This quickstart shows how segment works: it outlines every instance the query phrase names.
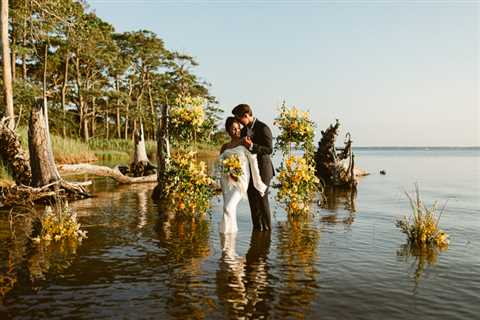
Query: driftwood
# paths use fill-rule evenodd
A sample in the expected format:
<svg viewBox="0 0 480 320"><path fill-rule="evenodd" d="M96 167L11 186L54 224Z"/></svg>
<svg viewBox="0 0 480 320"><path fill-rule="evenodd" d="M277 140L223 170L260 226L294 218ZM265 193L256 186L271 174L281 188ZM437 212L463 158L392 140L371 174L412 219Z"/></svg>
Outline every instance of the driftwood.
<svg viewBox="0 0 480 320"><path fill-rule="evenodd" d="M349 133L347 133L343 148L336 149L335 144L336 139L340 125L338 118L335 123L331 125L326 130L321 132L322 136L317 150L315 154L316 170L316 175L324 181L327 185L331 186L352 188L356 188L357 182L356 176L367 174L362 170L355 168L355 156L352 150L352 141Z"/></svg>
<svg viewBox="0 0 480 320"><path fill-rule="evenodd" d="M11 207L19 205L31 205L43 201L49 201L57 197L67 197L70 199L77 199L90 197L89 193L85 192L83 186L89 183L78 183L68 182L62 179L41 187L33 187L22 185L15 186L4 188L0 188L0 207Z"/></svg>
<svg viewBox="0 0 480 320"><path fill-rule="evenodd" d="M118 166L111 168L104 166L95 165L89 164L66 164L64 165L59 165L58 168L62 173L73 174L87 174L104 177L109 177L115 180L121 184L129 184L140 183L157 182L157 174L141 177L130 177L125 175L120 171Z"/></svg>

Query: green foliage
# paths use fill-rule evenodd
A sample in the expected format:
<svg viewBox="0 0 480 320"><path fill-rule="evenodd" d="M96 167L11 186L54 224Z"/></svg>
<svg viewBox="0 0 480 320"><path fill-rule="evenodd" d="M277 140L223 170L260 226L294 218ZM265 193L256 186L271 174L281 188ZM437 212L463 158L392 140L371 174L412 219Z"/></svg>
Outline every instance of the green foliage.
<svg viewBox="0 0 480 320"><path fill-rule="evenodd" d="M112 25L98 17L88 9L84 1L68 0L9 1L11 15L10 32L12 55L16 56L14 89L15 113L20 116L20 125L25 126L35 97L43 96L45 86L48 101L51 132L65 137L80 138L86 142L93 138L97 139L114 137L129 140L135 127L143 123L146 137L154 139L157 128L159 106L171 103L181 96L201 97L208 102L205 109L205 120L197 131L198 141L207 141L215 131L221 110L216 105L215 98L209 95L209 84L199 79L192 71L199 64L189 55L168 50L163 40L151 31L145 30L116 33Z"/></svg>

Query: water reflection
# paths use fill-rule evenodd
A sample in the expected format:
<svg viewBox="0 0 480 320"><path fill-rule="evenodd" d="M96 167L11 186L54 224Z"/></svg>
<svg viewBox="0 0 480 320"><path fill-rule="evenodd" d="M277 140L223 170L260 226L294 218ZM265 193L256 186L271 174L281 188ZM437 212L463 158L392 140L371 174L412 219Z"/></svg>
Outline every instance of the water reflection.
<svg viewBox="0 0 480 320"><path fill-rule="evenodd" d="M77 250L79 243L76 239L63 239L59 241L42 241L39 243L33 243L30 238L35 227L33 218L34 212L30 210L28 213L17 214L11 222L12 223L10 233L6 241L6 245L2 254L2 263L0 269L0 278L4 279L5 285L13 284L19 280L21 286L25 282L35 287L38 282L46 279L48 274L57 274L67 269L72 263L76 256Z"/></svg>
<svg viewBox="0 0 480 320"><path fill-rule="evenodd" d="M411 264L411 272L413 276L415 283L414 291L420 282L421 278L423 274L429 267L433 267L437 263L439 255L442 251L444 251L449 247L426 246L420 246L411 243L407 243L401 246L397 251L397 257L402 258L406 262Z"/></svg>
<svg viewBox="0 0 480 320"><path fill-rule="evenodd" d="M319 219L323 222L332 223L342 223L346 225L350 225L354 222L356 210L356 203L357 191L354 189L349 189L327 186L324 190L324 197L325 201L322 206L326 209L332 213L323 216ZM339 213L346 213L346 215L339 217ZM343 211L338 210L343 208Z"/></svg>
<svg viewBox="0 0 480 320"><path fill-rule="evenodd" d="M166 275L165 287L167 292L163 294L165 299L166 309L170 315L175 318L183 318L187 317L196 318L204 318L214 307L213 299L209 295L201 279L204 272L201 265L210 254L209 239L209 232L210 222L204 218L199 219L187 220L175 217L169 212L162 208L160 211L158 220L155 229L159 246L163 252L161 259Z"/></svg>
<svg viewBox="0 0 480 320"><path fill-rule="evenodd" d="M280 270L280 276L282 281L278 283L279 295L277 299L279 305L276 308L280 318L303 318L305 312L309 306L316 298L316 293L318 292L317 277L319 273L317 269L318 263L318 251L320 235L319 232L308 219L303 221L299 220L287 221L278 224L278 246L277 250Z"/></svg>
<svg viewBox="0 0 480 320"><path fill-rule="evenodd" d="M356 201L357 193L356 189L341 188L330 186L326 186L324 189L324 193L326 201L325 202L325 208L331 211L336 211L341 207L346 210L352 213L356 212Z"/></svg>
<svg viewBox="0 0 480 320"><path fill-rule="evenodd" d="M216 276L217 294L224 308L228 318L267 318L272 307L271 303L273 295L273 289L269 282L271 276L269 272L268 255L270 250L271 236L271 232L265 232L253 231L251 235L250 245L247 253L245 257L239 257L236 253L236 233L220 235L222 250L222 254Z"/></svg>

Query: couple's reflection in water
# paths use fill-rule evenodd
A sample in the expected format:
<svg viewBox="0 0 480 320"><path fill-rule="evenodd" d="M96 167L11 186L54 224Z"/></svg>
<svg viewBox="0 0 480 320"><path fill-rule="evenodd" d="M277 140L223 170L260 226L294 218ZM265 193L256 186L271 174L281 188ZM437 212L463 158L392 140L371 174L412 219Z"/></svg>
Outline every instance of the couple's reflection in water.
<svg viewBox="0 0 480 320"><path fill-rule="evenodd" d="M298 318L308 311L318 294L318 252L320 235L317 226L308 219L304 221L283 221L278 223L273 231L262 232L252 231L246 254L239 254L243 245L239 240L243 237L242 232L225 234L219 234L220 252L217 262L212 265L210 260L217 249L212 248L211 235L218 230L212 230L212 222L208 219L183 221L163 215L156 227L160 247L163 253L162 262L165 268L166 286L167 292L164 296L166 311L172 318L203 318L208 317L257 319L262 318ZM210 291L213 283L215 292Z"/></svg>
<svg viewBox="0 0 480 320"><path fill-rule="evenodd" d="M256 231L252 231L249 248L245 257L238 256L236 252L236 241L237 233L220 234L220 239L222 252L216 276L217 292L219 298L224 308L228 318L263 318L268 316L271 305L272 288L268 285L270 280L268 258L271 240L271 231L266 231L262 232Z"/></svg>
<svg viewBox="0 0 480 320"><path fill-rule="evenodd" d="M316 297L318 291L317 278L319 274L317 264L318 260L319 232L309 219L299 219L279 222L274 231L276 241L272 241L272 232L252 232L248 251L245 257L238 256L235 247L236 234L221 235L222 255L220 260L216 278L218 296L225 310L225 315L229 318L303 318L309 307ZM276 253L269 257L273 249ZM274 242L274 249L270 246Z"/></svg>

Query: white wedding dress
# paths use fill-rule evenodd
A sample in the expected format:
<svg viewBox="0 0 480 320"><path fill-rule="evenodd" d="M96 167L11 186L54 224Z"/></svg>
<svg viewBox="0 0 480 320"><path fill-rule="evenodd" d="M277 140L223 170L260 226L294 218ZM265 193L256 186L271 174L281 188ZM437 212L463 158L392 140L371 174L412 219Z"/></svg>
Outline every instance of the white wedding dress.
<svg viewBox="0 0 480 320"><path fill-rule="evenodd" d="M241 199L247 197L247 191L251 175L254 187L259 191L262 196L266 191L267 187L261 179L256 155L251 153L243 146L238 146L234 148L225 150L220 156L220 162L231 155L236 155L239 157L242 169L242 174L236 182L229 175L222 172L220 180L224 202L223 209L223 216L219 228L220 233L233 233L238 231L236 213L238 205Z"/></svg>

